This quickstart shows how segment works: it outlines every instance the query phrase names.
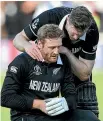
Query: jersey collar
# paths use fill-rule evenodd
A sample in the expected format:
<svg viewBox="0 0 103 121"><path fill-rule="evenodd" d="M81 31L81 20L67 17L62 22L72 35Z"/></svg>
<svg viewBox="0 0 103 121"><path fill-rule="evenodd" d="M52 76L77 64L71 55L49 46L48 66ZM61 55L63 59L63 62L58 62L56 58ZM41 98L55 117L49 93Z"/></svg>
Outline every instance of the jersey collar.
<svg viewBox="0 0 103 121"><path fill-rule="evenodd" d="M59 27L62 31L63 30L64 24L66 20L66 19L69 14L68 14L64 16L61 21L59 25Z"/></svg>
<svg viewBox="0 0 103 121"><path fill-rule="evenodd" d="M85 41L86 35L86 31L83 35L84 36L82 36L78 39Z"/></svg>
<svg viewBox="0 0 103 121"><path fill-rule="evenodd" d="M58 57L57 64L63 65L63 63L59 54Z"/></svg>

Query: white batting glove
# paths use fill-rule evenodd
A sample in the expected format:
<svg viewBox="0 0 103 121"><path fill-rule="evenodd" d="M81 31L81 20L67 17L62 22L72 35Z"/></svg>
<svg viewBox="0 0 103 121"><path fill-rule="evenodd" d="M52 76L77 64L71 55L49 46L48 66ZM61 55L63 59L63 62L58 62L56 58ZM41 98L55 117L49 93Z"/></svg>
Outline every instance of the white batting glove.
<svg viewBox="0 0 103 121"><path fill-rule="evenodd" d="M64 112L69 110L69 108L66 101L64 97L60 97L62 98L53 98L49 100L48 101L46 104L46 110L48 114L48 115L53 116L54 116L64 113Z"/></svg>

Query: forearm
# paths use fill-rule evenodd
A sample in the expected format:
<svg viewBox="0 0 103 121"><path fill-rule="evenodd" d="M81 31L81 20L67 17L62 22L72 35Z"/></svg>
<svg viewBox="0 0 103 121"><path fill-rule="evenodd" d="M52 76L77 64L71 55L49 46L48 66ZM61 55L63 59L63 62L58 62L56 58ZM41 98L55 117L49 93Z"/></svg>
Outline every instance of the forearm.
<svg viewBox="0 0 103 121"><path fill-rule="evenodd" d="M67 51L66 55L71 65L72 71L78 78L80 78L81 81L85 80L89 77L87 76L91 76L89 74L87 65L82 61L80 60L76 57L68 50L68 53Z"/></svg>
<svg viewBox="0 0 103 121"><path fill-rule="evenodd" d="M9 108L23 111L27 110L31 110L32 108L33 101L34 99L33 98L29 98L24 96L13 93L5 93L7 94L3 93L1 95L1 106Z"/></svg>
<svg viewBox="0 0 103 121"><path fill-rule="evenodd" d="M13 45L20 51L24 52L26 47L31 46L31 42L30 44L29 39L22 35L22 31L21 33L17 34L14 39L13 41Z"/></svg>

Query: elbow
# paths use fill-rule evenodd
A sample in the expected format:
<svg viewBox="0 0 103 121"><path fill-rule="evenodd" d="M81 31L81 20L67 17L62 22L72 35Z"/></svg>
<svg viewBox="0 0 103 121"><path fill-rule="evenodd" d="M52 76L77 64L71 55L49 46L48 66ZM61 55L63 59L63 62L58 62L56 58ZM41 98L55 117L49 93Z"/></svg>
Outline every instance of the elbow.
<svg viewBox="0 0 103 121"><path fill-rule="evenodd" d="M18 39L20 35L18 33L13 40L13 44L17 49L17 40L20 40Z"/></svg>
<svg viewBox="0 0 103 121"><path fill-rule="evenodd" d="M90 75L88 75L84 74L79 77L79 78L81 81L85 81L89 79L90 77Z"/></svg>
<svg viewBox="0 0 103 121"><path fill-rule="evenodd" d="M16 47L16 39L14 37L13 42L14 47Z"/></svg>
<svg viewBox="0 0 103 121"><path fill-rule="evenodd" d="M7 97L1 96L1 105L2 107L6 107L6 105L5 98Z"/></svg>
<svg viewBox="0 0 103 121"><path fill-rule="evenodd" d="M20 41L23 41L24 37L22 36L21 32L17 34L13 40L13 44L16 49L23 52L25 51L23 46L25 45Z"/></svg>

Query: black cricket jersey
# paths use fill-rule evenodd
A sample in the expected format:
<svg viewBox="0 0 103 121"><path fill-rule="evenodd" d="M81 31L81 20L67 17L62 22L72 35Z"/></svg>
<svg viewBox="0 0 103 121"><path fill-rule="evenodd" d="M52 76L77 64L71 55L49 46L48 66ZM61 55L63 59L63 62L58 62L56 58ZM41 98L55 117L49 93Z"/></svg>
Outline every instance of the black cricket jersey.
<svg viewBox="0 0 103 121"><path fill-rule="evenodd" d="M70 109L75 109L76 107L76 93L73 76L71 72L71 70L70 66L67 61L67 59L68 58L62 57L66 59L65 62L65 64L62 64L62 60L58 62L58 61L54 63L49 64L45 62L40 62L31 58L28 54L24 53L23 53L18 56L9 64L8 68L4 82L1 93L1 105L5 107L11 108L11 115L12 117L19 116L24 113L26 112L35 114L36 113L40 113L38 114L44 115L41 111L36 109L32 109L33 101L33 100L37 99L41 99L44 100L49 98L53 98L59 96L59 92L61 91L62 96L66 98L69 108ZM62 55L60 56L65 56L63 55Z"/></svg>
<svg viewBox="0 0 103 121"><path fill-rule="evenodd" d="M62 7L56 7L58 8L54 8L46 11L42 13L32 20L32 23L27 26L24 30L26 34L30 40L36 41L37 36L37 32L39 28L45 24L54 24L59 25L59 28L63 30L64 30L65 36L63 39L63 46L67 47L77 58L82 57L83 59L90 60L95 60L97 47L98 42L99 38L99 34L97 26L94 20L93 21L91 25L87 31L87 32L74 43L72 43L69 37L69 36L66 31L65 28L66 17L70 14L73 9L74 8ZM78 84L81 83L80 79L75 76L75 79ZM91 79L91 78L87 80L89 81L93 79Z"/></svg>

